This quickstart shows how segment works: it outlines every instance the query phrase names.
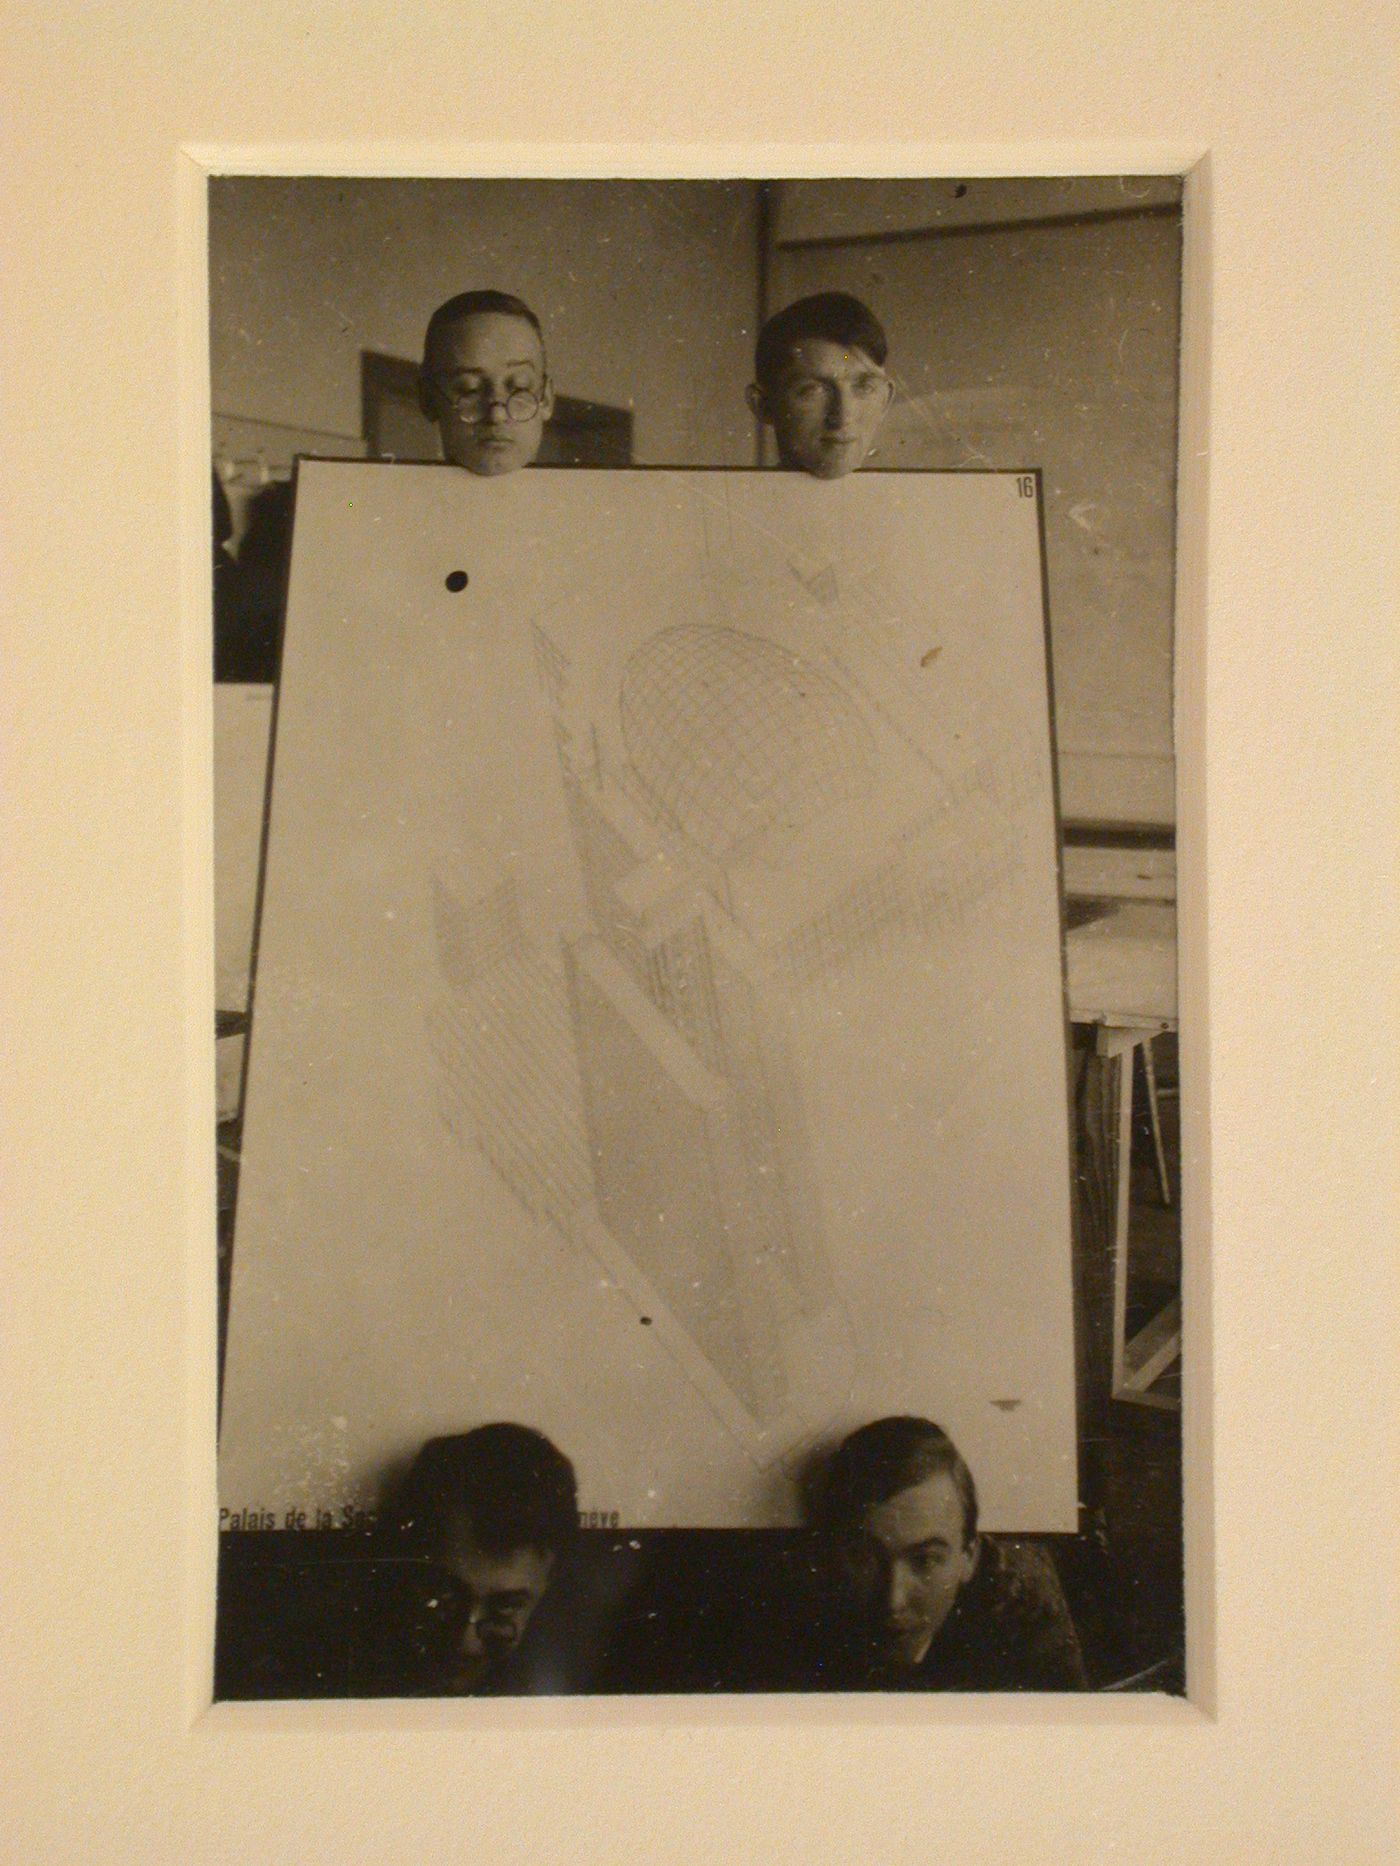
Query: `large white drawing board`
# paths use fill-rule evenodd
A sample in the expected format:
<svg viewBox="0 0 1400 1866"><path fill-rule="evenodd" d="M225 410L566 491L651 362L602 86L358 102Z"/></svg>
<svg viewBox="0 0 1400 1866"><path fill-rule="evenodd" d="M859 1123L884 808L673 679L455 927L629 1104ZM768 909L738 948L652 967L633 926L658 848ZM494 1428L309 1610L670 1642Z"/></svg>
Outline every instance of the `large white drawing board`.
<svg viewBox="0 0 1400 1866"><path fill-rule="evenodd" d="M1040 540L1035 482L1017 474L878 474L828 484L783 472L534 470L490 482L448 468L306 462L300 473L256 976L221 1439L221 1503L232 1512L372 1508L384 1478L429 1434L508 1417L542 1428L576 1461L583 1505L628 1525L766 1526L798 1519L797 1473L812 1446L885 1412L920 1412L945 1423L970 1458L990 1527L1073 1530L1076 1496L1066 1028Z"/></svg>

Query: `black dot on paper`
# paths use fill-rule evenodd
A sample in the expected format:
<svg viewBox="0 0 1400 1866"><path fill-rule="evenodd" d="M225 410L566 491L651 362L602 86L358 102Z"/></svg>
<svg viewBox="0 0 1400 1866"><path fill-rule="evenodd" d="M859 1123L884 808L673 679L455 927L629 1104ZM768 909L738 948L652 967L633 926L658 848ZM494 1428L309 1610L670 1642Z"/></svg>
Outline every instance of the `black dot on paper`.
<svg viewBox="0 0 1400 1866"><path fill-rule="evenodd" d="M460 569L450 572L445 579L445 588L452 593L459 593L467 587L469 579L466 572Z"/></svg>
<svg viewBox="0 0 1400 1866"><path fill-rule="evenodd" d="M652 1317L644 1315L639 1318L641 1325L646 1326L652 1326Z"/></svg>

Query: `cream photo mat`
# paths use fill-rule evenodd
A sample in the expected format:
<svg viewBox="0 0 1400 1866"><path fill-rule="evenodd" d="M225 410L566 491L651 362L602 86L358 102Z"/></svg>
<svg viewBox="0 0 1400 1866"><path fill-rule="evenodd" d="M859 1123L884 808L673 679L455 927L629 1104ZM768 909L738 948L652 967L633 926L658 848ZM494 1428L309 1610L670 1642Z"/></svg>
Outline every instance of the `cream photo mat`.
<svg viewBox="0 0 1400 1866"><path fill-rule="evenodd" d="M61 8L11 35L17 183L9 205L11 383L6 509L16 553L8 898L25 906L10 955L11 1181L8 1540L12 1773L7 1818L28 1856L57 1860L406 1860L470 1845L492 1861L649 1859L1022 1860L1381 1860L1394 1814L1382 1768L1394 1738L1393 1483L1393 1350L1394 1054L1386 925L1393 800L1393 447L1387 448L1384 187L1387 33L1381 8L1318 5L1230 11L1189 36L1173 7L1067 4L934 13L876 6L710 12L565 7L507 18L433 6L413 25L383 7L231 9ZM1186 1160L1188 1611L1193 1701L425 1705L209 1706L213 1592L213 1089L207 426L201 189L211 167L318 173L885 174L1187 172L1177 687ZM811 144L814 118L841 146Z"/></svg>

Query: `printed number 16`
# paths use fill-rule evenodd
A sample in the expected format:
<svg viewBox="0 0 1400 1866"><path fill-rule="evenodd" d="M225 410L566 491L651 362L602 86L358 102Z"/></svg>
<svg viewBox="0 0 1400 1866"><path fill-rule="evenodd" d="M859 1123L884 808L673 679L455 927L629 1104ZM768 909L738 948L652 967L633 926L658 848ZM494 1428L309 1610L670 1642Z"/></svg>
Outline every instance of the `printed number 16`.
<svg viewBox="0 0 1400 1866"><path fill-rule="evenodd" d="M1020 497L1029 498L1034 497L1035 487L1035 480L1033 475L1023 475L1017 477L1016 485Z"/></svg>

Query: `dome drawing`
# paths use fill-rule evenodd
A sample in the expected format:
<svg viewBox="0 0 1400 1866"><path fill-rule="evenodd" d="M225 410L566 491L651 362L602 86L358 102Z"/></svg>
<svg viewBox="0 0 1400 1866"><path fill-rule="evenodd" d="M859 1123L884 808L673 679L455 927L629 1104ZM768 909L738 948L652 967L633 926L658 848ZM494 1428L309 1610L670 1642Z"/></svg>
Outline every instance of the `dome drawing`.
<svg viewBox="0 0 1400 1866"><path fill-rule="evenodd" d="M759 838L770 838L776 847L836 807L869 793L876 781L876 749L872 731L843 689L794 652L757 636L721 627L686 624L655 635L629 659L619 699L624 744L636 775L658 815L714 859L722 860Z"/></svg>

